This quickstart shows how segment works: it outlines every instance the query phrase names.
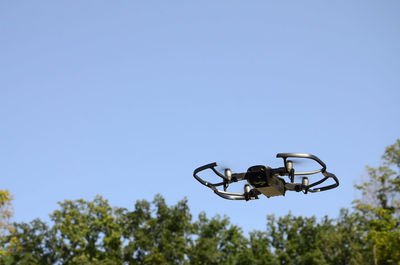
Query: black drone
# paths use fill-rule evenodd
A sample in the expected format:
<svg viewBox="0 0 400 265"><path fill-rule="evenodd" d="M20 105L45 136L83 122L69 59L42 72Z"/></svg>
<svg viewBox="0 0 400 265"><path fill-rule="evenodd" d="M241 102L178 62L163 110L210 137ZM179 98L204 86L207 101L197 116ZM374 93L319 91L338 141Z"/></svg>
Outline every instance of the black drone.
<svg viewBox="0 0 400 265"><path fill-rule="evenodd" d="M329 190L339 186L339 181L335 175L326 171L326 165L317 157L311 154L295 153L279 153L275 156L283 159L284 167L274 168L262 165L251 166L246 173L232 173L228 167L223 175L215 169L218 163L213 163L202 166L194 170L193 176L202 184L210 188L219 196L225 199L234 200L251 200L258 199L258 195L263 194L267 197L285 195L286 190L299 192L301 191L305 194ZM293 166L293 161L288 160L289 157L311 159L317 162L323 167L319 170L296 172ZM222 182L216 183L207 182L200 178L197 174L205 169L211 169L217 175L222 178ZM229 184L247 179L248 184L244 184L244 193L238 193L226 192ZM321 172L323 176L320 180L310 184L308 179L305 175L317 174ZM314 187L329 179L330 177L336 182L331 185L320 187ZM297 175L303 175L301 183L295 183L293 178ZM286 182L281 176L287 176L291 182ZM219 186L223 186L223 190L216 189Z"/></svg>

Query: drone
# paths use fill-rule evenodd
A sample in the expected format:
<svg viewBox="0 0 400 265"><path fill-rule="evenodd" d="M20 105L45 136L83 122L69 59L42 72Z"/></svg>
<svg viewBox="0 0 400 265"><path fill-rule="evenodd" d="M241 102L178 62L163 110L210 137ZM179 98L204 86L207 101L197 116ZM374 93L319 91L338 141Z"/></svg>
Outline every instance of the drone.
<svg viewBox="0 0 400 265"><path fill-rule="evenodd" d="M207 187L214 191L215 194L225 199L232 200L252 200L259 199L259 195L263 194L268 198L276 196L284 196L287 191L303 192L304 194L324 191L339 187L339 181L335 175L326 171L326 165L317 157L311 154L297 153L278 153L275 157L283 159L284 167L273 168L262 165L256 165L251 167L244 173L232 173L230 169L226 168L223 175L216 169L217 163L212 163L196 168L193 173L194 178ZM287 158L301 158L315 160L322 168L317 170L309 171L296 172L294 168L294 162ZM198 173L207 169L211 169L216 175L222 178L222 182L216 183L212 183L205 181L197 175ZM244 185L244 193L227 192L228 185L240 181L246 181L249 183ZM321 179L310 184L307 175L313 175L319 173L323 175ZM315 187L329 179L333 179L335 183L330 185ZM300 183L295 183L295 176L303 176ZM283 177L288 177L290 182L286 182ZM223 190L218 189L219 186L223 186Z"/></svg>

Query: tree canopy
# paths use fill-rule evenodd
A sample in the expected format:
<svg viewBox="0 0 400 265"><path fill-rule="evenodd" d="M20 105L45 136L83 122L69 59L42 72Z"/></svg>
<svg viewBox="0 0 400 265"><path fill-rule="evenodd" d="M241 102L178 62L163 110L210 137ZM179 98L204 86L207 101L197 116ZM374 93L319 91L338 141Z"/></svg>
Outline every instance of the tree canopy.
<svg viewBox="0 0 400 265"><path fill-rule="evenodd" d="M240 227L230 223L229 218L220 216L208 217L205 212L193 219L186 198L169 207L161 195L156 195L151 203L145 200L137 201L133 209L118 207L111 207L107 200L100 196L95 197L92 201L81 200L67 200L59 203L59 208L52 213L50 225L38 219L25 223L9 224L10 210L10 196L8 192L0 193L1 226L0 247L0 264L194 264L198 265L207 264L326 264L400 264L400 225L399 221L400 167L400 139L385 149L380 167L367 167L368 178L356 187L362 194L361 198L354 202L354 209L342 209L337 218L325 217L319 220L315 217L294 216L290 213L278 218L273 215L267 216L265 231L253 231L245 235Z"/></svg>

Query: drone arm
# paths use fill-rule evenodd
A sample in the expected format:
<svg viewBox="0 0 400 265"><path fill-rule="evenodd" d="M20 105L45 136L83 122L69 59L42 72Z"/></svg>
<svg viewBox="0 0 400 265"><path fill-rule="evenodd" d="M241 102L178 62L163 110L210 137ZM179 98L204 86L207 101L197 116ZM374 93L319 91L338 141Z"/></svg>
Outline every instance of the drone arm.
<svg viewBox="0 0 400 265"><path fill-rule="evenodd" d="M301 183L285 183L285 190L293 191L297 191L298 192L305 188L304 187Z"/></svg>
<svg viewBox="0 0 400 265"><path fill-rule="evenodd" d="M303 190L306 192L310 192L314 193L317 192L324 191L335 188L339 186L339 182L336 176L334 174L324 171L326 172L323 172L324 177L320 180L309 185L305 185L301 183L285 183L285 189L288 190L295 191L299 192L299 191ZM316 186L322 183L328 179L331 178L336 182L334 184L318 188L309 189Z"/></svg>
<svg viewBox="0 0 400 265"><path fill-rule="evenodd" d="M243 180L245 180L246 173L233 173L231 178L231 182L235 182Z"/></svg>

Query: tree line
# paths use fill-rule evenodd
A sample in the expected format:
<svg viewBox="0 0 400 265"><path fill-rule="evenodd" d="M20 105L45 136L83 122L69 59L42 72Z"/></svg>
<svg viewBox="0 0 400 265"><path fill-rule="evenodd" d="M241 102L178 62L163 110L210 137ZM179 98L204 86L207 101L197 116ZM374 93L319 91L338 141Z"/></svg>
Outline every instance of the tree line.
<svg viewBox="0 0 400 265"><path fill-rule="evenodd" d="M90 201L82 200L67 200L59 203L59 208L50 214L51 224L36 219L28 223L10 223L11 212L10 207L11 195L6 191L0 191L0 264L178 264L253 264L390 264L400 264L400 139L393 144L387 147L382 157L382 163L377 167L367 167L368 178L356 187L362 194L361 198L353 203L353 209L342 209L337 218L325 217L319 220L315 217L294 216L290 214L278 218L273 215L268 215L266 229L262 231L253 231L245 235L240 227L231 223L228 217L215 216L210 218L203 212L194 220L191 215L187 200L182 200L169 207L161 195L156 195L152 202L144 200L137 201L132 210L120 207L111 207L106 199L99 196Z"/></svg>

